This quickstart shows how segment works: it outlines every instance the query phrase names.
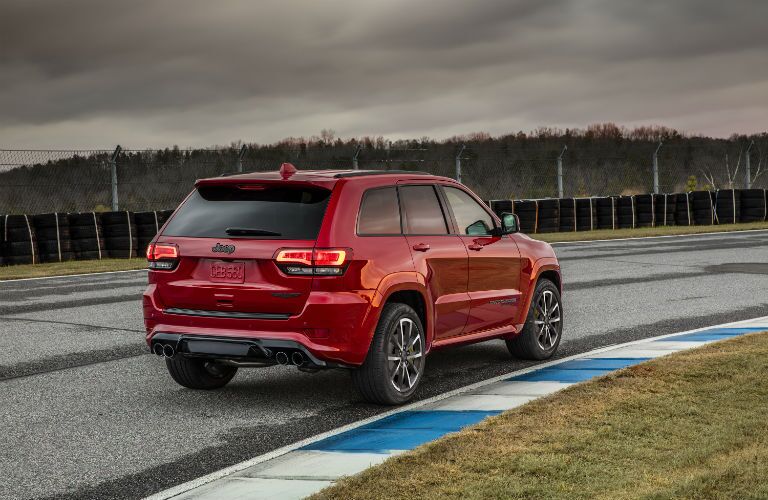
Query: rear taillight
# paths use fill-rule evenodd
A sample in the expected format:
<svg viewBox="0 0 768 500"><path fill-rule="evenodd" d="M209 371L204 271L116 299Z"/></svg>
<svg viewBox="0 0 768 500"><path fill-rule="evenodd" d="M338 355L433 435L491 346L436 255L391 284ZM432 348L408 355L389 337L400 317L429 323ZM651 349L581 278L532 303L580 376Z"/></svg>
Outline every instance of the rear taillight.
<svg viewBox="0 0 768 500"><path fill-rule="evenodd" d="M306 275L337 276L343 274L351 257L351 251L347 249L280 249L275 256L275 260L279 268L287 274L294 275Z"/></svg>
<svg viewBox="0 0 768 500"><path fill-rule="evenodd" d="M149 263L148 268L154 270L173 270L179 262L179 253L177 245L161 244L150 244L147 249L146 257Z"/></svg>

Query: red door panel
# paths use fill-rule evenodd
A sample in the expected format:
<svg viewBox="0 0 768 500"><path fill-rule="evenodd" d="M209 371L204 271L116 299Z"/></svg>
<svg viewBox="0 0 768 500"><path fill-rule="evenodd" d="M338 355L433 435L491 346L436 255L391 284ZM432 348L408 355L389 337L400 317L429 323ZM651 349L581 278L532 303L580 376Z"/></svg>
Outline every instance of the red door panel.
<svg viewBox="0 0 768 500"><path fill-rule="evenodd" d="M425 277L428 290L434 303L434 338L438 339L461 334L464 328L469 310L469 297L467 293L468 273L468 259L464 244L456 235L444 236L407 236L416 271Z"/></svg>
<svg viewBox="0 0 768 500"><path fill-rule="evenodd" d="M513 239L508 236L494 237L460 236L469 250L469 268L468 291L471 307L464 333L470 333L512 325L519 312L522 300L520 288L520 253Z"/></svg>

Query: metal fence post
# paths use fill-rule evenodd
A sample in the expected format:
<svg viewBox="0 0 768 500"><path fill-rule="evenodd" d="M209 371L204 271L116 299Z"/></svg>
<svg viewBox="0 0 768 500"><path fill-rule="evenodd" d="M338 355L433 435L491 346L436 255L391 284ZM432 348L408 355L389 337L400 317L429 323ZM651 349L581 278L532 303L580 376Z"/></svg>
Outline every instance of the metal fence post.
<svg viewBox="0 0 768 500"><path fill-rule="evenodd" d="M247 145L243 144L239 152L238 157L237 171L239 172L243 172L243 159L245 154L247 150Z"/></svg>
<svg viewBox="0 0 768 500"><path fill-rule="evenodd" d="M111 189L112 193L111 206L112 211L119 211L118 190L117 167L117 160L122 150L121 146L117 144L117 146L111 157L110 163L111 171Z"/></svg>
<svg viewBox="0 0 768 500"><path fill-rule="evenodd" d="M563 157L568 148L566 144L557 159L557 176L558 194L558 198L564 198L563 175Z"/></svg>
<svg viewBox="0 0 768 500"><path fill-rule="evenodd" d="M659 151L663 144L664 143L660 141L653 155L653 190L654 194L659 194L660 190L659 189L659 176L658 159L658 155Z"/></svg>
<svg viewBox="0 0 768 500"><path fill-rule="evenodd" d="M455 172L456 180L460 183L462 182L461 161L461 156L467 146L462 145L458 153L455 158Z"/></svg>
<svg viewBox="0 0 768 500"><path fill-rule="evenodd" d="M358 160L358 156L362 148L360 145L358 145L352 159L352 166L353 170L357 170L359 169Z"/></svg>
<svg viewBox="0 0 768 500"><path fill-rule="evenodd" d="M746 151L745 164L745 189L751 189L752 180L751 179L751 173L750 150L754 145L754 141L751 141Z"/></svg>

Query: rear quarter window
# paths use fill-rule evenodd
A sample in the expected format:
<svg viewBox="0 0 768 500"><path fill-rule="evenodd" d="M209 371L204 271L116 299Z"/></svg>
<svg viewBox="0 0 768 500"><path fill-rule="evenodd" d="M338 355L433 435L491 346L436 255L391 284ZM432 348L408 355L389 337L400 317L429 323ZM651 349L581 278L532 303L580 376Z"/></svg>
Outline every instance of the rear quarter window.
<svg viewBox="0 0 768 500"><path fill-rule="evenodd" d="M202 186L195 190L170 221L163 234L169 236L216 238L228 238L239 237L257 239L316 239L326 210L331 191L322 188L273 186L264 185L263 189L242 189L236 186ZM253 230L246 234L232 234L227 230L240 229Z"/></svg>
<svg viewBox="0 0 768 500"><path fill-rule="evenodd" d="M365 192L361 204L358 220L357 233L360 235L400 235L402 231L401 224L401 217L396 187L373 188Z"/></svg>

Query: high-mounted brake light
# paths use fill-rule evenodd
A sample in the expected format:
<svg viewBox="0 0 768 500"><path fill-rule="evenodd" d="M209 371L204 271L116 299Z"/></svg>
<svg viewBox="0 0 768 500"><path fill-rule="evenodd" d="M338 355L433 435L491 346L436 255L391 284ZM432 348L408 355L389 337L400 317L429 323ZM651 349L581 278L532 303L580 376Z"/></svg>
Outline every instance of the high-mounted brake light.
<svg viewBox="0 0 768 500"><path fill-rule="evenodd" d="M237 186L237 187L242 190L255 191L263 191L267 189L267 187L263 185L257 184L241 184Z"/></svg>
<svg viewBox="0 0 768 500"><path fill-rule="evenodd" d="M287 180L297 172L296 168L293 164L289 163L283 163L280 168L279 172L283 180Z"/></svg>
<svg viewBox="0 0 768 500"><path fill-rule="evenodd" d="M150 244L147 249L146 255L149 262L149 268L155 270L171 270L175 268L178 263L179 253L178 247L176 245L164 244Z"/></svg>
<svg viewBox="0 0 768 500"><path fill-rule="evenodd" d="M350 251L346 249L308 249L284 249L280 250L276 253L275 260L280 268L287 274L296 275L314 275L337 276L344 273L350 255Z"/></svg>

